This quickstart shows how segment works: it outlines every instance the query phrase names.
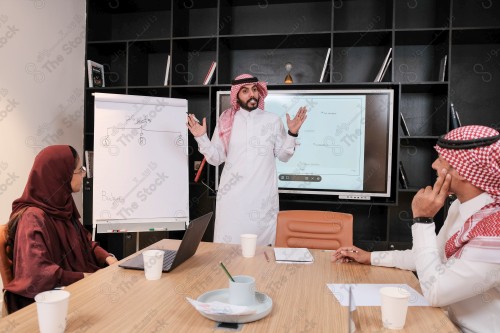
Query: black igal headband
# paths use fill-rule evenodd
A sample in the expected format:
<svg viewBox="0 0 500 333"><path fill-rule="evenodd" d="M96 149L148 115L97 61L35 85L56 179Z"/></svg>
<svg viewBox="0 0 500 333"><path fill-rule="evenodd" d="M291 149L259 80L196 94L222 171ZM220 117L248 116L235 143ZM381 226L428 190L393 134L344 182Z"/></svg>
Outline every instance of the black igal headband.
<svg viewBox="0 0 500 333"><path fill-rule="evenodd" d="M251 78L244 78L236 80L232 80L231 84L234 85L249 83L253 83L258 82L258 78L254 77L249 77Z"/></svg>
<svg viewBox="0 0 500 333"><path fill-rule="evenodd" d="M447 149L457 149L455 150L464 149L469 149L481 147L488 146L500 140L500 134L495 136L468 140L450 140L444 139L444 136L442 136L438 139L437 144L439 147Z"/></svg>

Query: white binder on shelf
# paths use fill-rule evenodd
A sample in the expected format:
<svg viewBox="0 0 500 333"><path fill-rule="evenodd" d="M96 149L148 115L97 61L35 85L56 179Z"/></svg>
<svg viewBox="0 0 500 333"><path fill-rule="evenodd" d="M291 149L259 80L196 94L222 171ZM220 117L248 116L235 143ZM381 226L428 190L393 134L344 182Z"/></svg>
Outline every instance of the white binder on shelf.
<svg viewBox="0 0 500 333"><path fill-rule="evenodd" d="M374 81L375 82L381 82L382 79L392 59L390 57L392 50L392 48L390 48L384 60Z"/></svg>
<svg viewBox="0 0 500 333"><path fill-rule="evenodd" d="M327 70L329 58L331 52L331 48L328 48L328 50L325 59L324 64L320 78L319 82L323 82L324 78L325 80L325 75Z"/></svg>
<svg viewBox="0 0 500 333"><path fill-rule="evenodd" d="M171 57L172 56L168 55L166 67L166 69L164 83L165 86L168 85L169 74L169 70L171 61Z"/></svg>
<svg viewBox="0 0 500 333"><path fill-rule="evenodd" d="M211 82L213 75L215 71L216 66L216 62L214 61L213 61L210 67L204 80L203 85L207 85Z"/></svg>

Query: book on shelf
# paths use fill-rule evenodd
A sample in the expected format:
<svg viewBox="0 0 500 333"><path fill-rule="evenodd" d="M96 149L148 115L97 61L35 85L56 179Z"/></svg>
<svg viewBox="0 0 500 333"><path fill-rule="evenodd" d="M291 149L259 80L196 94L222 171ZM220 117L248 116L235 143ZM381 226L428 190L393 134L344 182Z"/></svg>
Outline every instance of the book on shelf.
<svg viewBox="0 0 500 333"><path fill-rule="evenodd" d="M203 85L207 85L211 82L213 75L215 71L216 66L216 62L214 61L213 61L209 69L203 82Z"/></svg>
<svg viewBox="0 0 500 333"><path fill-rule="evenodd" d="M386 55L386 56L382 64L374 81L375 82L381 82L382 79L384 75L387 70L388 65L389 66L391 58L390 57L392 50L392 48L390 48Z"/></svg>
<svg viewBox="0 0 500 333"><path fill-rule="evenodd" d="M331 52L331 48L328 48L324 63L324 64L320 78L319 82L323 82L323 81L327 76L328 72L327 70L328 66L329 58Z"/></svg>
<svg viewBox="0 0 500 333"><path fill-rule="evenodd" d="M400 124L403 132L405 136L410 136L410 133L404 117L402 113L400 113Z"/></svg>
<svg viewBox="0 0 500 333"><path fill-rule="evenodd" d="M379 82L383 81L383 79L387 71L387 70L389 67L392 60L392 58L389 58L389 59L381 76Z"/></svg>
<svg viewBox="0 0 500 333"><path fill-rule="evenodd" d="M203 170L206 163L206 158L203 158L203 159L200 164L196 173L195 177L194 182L198 182L201 176Z"/></svg>
<svg viewBox="0 0 500 333"><path fill-rule="evenodd" d="M457 129L455 128L461 127L461 123L460 118L457 111L455 110L454 105L455 104L451 103L450 110L450 130Z"/></svg>
<svg viewBox="0 0 500 333"><path fill-rule="evenodd" d="M86 173L86 177L88 178L92 178L93 176L93 151L88 151L87 149L84 153L85 157L85 165L87 170Z"/></svg>
<svg viewBox="0 0 500 333"><path fill-rule="evenodd" d="M405 170L403 165L401 161L399 163L399 179L401 188L406 189L410 188L409 187L408 178Z"/></svg>
<svg viewBox="0 0 500 333"><path fill-rule="evenodd" d="M171 58L171 57L172 56L168 55L166 67L166 69L164 83L165 86L168 85L169 73Z"/></svg>
<svg viewBox="0 0 500 333"><path fill-rule="evenodd" d="M87 60L88 77L89 83L89 87L105 87L104 72L104 67L103 65L98 63L91 60Z"/></svg>
<svg viewBox="0 0 500 333"><path fill-rule="evenodd" d="M440 62L439 77L439 81L443 82L445 81L446 73L447 59L447 55L444 55Z"/></svg>

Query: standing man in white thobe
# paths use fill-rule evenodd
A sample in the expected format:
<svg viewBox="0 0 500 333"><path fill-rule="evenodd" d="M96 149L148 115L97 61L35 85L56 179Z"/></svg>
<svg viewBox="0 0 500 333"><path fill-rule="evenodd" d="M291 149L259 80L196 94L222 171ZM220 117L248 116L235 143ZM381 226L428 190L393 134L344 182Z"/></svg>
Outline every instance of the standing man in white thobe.
<svg viewBox="0 0 500 333"><path fill-rule="evenodd" d="M275 157L286 163L294 153L299 130L307 116L307 108L301 107L293 119L287 114L288 134L279 116L264 110L264 100L268 93L266 83L248 74L243 74L232 80L231 95L231 107L223 112L218 121L211 142L207 135L206 118L200 124L192 114L188 116L188 127L198 143L199 150L210 164L215 165L225 164L222 174L217 195L214 242L240 244L240 235L246 233L257 234L257 245L274 244L275 239L277 215L279 207L276 164Z"/></svg>

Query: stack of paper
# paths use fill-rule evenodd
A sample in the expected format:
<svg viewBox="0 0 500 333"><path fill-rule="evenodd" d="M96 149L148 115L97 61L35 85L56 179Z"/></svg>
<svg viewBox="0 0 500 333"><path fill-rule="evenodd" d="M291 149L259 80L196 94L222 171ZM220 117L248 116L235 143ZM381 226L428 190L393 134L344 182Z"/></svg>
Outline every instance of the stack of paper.
<svg viewBox="0 0 500 333"><path fill-rule="evenodd" d="M409 306L429 306L429 304L425 298L413 288L406 284L327 284L327 286L341 305L344 306L349 306L349 293L351 289L353 299L355 302L356 306L380 306L381 304L380 289L387 286L398 287L405 289L410 293L410 297Z"/></svg>
<svg viewBox="0 0 500 333"><path fill-rule="evenodd" d="M276 258L276 262L281 263L312 263L314 260L313 256L307 248L274 248L275 258Z"/></svg>

